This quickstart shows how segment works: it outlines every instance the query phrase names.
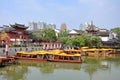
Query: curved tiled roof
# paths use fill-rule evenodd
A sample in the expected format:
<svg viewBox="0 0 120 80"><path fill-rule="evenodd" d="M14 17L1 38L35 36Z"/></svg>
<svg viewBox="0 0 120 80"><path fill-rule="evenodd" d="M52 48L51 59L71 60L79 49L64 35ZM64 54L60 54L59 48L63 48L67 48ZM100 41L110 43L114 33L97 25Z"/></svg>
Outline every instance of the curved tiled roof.
<svg viewBox="0 0 120 80"><path fill-rule="evenodd" d="M26 29L29 28L22 24L15 23L14 25L10 25L11 27L16 28L17 27Z"/></svg>
<svg viewBox="0 0 120 80"><path fill-rule="evenodd" d="M4 28L0 31L2 32L3 31L8 32L15 31L15 29L11 27L7 27L5 28Z"/></svg>

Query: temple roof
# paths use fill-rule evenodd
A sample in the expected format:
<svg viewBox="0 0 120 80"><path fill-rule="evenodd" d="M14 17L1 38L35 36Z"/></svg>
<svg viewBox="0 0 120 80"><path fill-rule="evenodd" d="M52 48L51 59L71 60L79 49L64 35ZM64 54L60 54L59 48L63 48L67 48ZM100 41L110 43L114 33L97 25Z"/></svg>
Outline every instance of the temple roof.
<svg viewBox="0 0 120 80"><path fill-rule="evenodd" d="M108 45L112 45L112 46L116 45L120 45L120 41L119 41L116 39L112 39L108 41L103 41L103 44Z"/></svg>
<svg viewBox="0 0 120 80"><path fill-rule="evenodd" d="M81 34L83 33L79 30L74 29L69 31L68 30L68 34Z"/></svg>
<svg viewBox="0 0 120 80"><path fill-rule="evenodd" d="M16 28L16 27L25 29L29 28L22 24L15 23L14 25L10 25L11 27Z"/></svg>
<svg viewBox="0 0 120 80"><path fill-rule="evenodd" d="M94 25L92 20L90 25L89 23L88 26L86 29L88 31L98 31L100 29Z"/></svg>
<svg viewBox="0 0 120 80"><path fill-rule="evenodd" d="M0 32L5 31L5 32L9 32L13 31L14 33L15 29L11 27L6 27L4 28L0 31Z"/></svg>

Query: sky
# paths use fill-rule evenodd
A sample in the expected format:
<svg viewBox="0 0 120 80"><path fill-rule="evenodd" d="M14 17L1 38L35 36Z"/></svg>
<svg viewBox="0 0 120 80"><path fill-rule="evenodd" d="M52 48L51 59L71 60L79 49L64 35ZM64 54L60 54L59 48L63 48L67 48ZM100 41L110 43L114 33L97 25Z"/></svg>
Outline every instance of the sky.
<svg viewBox="0 0 120 80"><path fill-rule="evenodd" d="M36 22L41 21L48 23L52 23L56 24L57 28L59 29L62 23L66 23L68 29L79 29L81 23L82 24L83 24L87 22L90 23L91 21L92 20L95 25L100 28L109 29L116 27L120 27L120 0L0 0L0 26L5 25L7 25L17 23L28 25L28 22L32 22L32 21Z"/></svg>

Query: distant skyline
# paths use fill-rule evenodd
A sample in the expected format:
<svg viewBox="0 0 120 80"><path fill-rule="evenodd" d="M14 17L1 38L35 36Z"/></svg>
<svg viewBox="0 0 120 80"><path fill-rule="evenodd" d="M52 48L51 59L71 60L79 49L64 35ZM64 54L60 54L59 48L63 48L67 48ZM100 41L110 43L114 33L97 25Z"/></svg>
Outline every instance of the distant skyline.
<svg viewBox="0 0 120 80"><path fill-rule="evenodd" d="M80 24L84 24L86 22L90 23L91 21L92 20L95 25L100 28L104 28L109 29L116 27L120 27L120 0L1 0L0 3L0 26L12 24L17 23L28 25L28 21L29 22L33 21L36 22L42 21L48 23L53 23L57 25L55 26L59 29L62 23L66 23L68 29L79 29Z"/></svg>

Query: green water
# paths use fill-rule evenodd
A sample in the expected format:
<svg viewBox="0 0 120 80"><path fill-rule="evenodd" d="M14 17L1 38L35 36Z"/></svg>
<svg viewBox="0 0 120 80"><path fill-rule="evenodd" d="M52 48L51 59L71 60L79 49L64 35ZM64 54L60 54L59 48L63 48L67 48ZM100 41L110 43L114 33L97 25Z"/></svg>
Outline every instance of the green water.
<svg viewBox="0 0 120 80"><path fill-rule="evenodd" d="M97 58L96 59L90 58L85 58L86 62L84 63L65 63L47 62L43 62L23 61L19 63L21 64L7 66L5 67L1 67L0 70L0 80L119 80L120 78L120 58L118 57L119 58L115 57L117 58L101 58L103 59Z"/></svg>

